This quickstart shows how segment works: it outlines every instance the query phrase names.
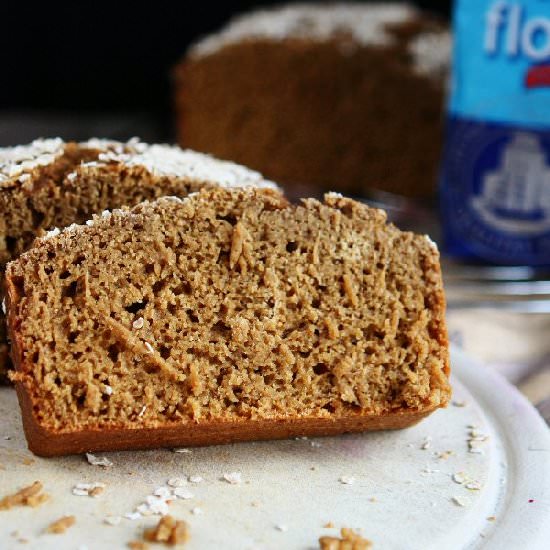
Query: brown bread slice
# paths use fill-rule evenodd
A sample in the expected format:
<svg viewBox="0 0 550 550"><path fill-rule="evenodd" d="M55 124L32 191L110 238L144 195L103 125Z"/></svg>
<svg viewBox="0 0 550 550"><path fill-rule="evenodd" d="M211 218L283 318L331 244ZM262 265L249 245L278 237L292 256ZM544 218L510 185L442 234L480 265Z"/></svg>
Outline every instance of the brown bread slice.
<svg viewBox="0 0 550 550"><path fill-rule="evenodd" d="M31 144L0 149L0 302L2 298L2 281L6 263L28 249L35 237L54 227L63 227L73 223L82 223L101 210L134 205L144 200L166 195L184 196L204 186L221 185L268 185L258 173L232 163L223 162L198 153L164 145L149 145L134 139L126 143L97 139L82 143L66 143L58 138L35 141ZM0 381L6 377L8 362L8 349L5 331L4 308L0 312Z"/></svg>
<svg viewBox="0 0 550 550"><path fill-rule="evenodd" d="M294 207L275 191L210 189L194 194L184 200L165 198L94 218L90 223L38 241L35 247L7 266L9 326L16 368L15 380L30 449L41 456L88 451L222 443L234 441L408 427L447 402L450 396L448 346L444 315L444 300L437 248L425 237L403 232L387 222L384 213L335 194L326 195L324 203L309 199Z"/></svg>

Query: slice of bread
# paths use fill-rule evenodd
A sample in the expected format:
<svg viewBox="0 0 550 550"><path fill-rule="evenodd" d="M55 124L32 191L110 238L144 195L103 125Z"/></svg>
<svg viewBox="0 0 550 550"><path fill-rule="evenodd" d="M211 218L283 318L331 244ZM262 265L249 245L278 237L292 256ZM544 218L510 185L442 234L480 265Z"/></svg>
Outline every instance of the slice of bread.
<svg viewBox="0 0 550 550"><path fill-rule="evenodd" d="M54 227L63 227L73 223L83 223L95 213L125 205L130 206L165 195L184 196L205 186L223 185L243 187L249 185L275 187L262 179L260 174L229 162L219 161L208 156L163 145L149 145L134 139L126 143L96 139L81 143L66 143L59 139L35 140L28 145L0 149L0 302L2 298L2 280L6 263L28 249L35 237ZM0 380L5 377L8 365L4 313L0 310Z"/></svg>
<svg viewBox="0 0 550 550"><path fill-rule="evenodd" d="M275 191L209 189L182 199L166 198L96 217L85 226L72 227L41 241L7 266L8 320L16 369L15 380L30 449L38 455L53 455L102 450L212 444L236 441L407 427L448 402L450 395L448 345L444 316L444 300L437 248L428 238L401 231L387 222L383 212L335 194L326 195L324 203L309 199L294 207Z"/></svg>

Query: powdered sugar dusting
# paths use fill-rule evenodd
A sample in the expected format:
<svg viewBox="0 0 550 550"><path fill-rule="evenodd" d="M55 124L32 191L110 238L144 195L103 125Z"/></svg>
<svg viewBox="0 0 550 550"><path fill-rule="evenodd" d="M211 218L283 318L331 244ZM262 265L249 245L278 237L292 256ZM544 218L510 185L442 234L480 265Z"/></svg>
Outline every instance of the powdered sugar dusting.
<svg viewBox="0 0 550 550"><path fill-rule="evenodd" d="M96 466L105 467L109 467L113 466L113 463L106 457L97 457L91 453L86 453L86 458L89 464Z"/></svg>
<svg viewBox="0 0 550 550"><path fill-rule="evenodd" d="M416 12L410 5L399 3L376 3L366 5L352 2L346 3L327 4L315 3L292 4L270 9L259 10L239 16L230 21L228 25L218 33L202 39L191 48L190 54L194 56L204 56L215 52L226 45L240 42L244 40L258 38L273 40L281 40L287 38L305 38L311 40L324 41L339 33L349 34L355 42L364 45L386 45L392 42L392 37L386 30L387 25L402 23L413 17Z"/></svg>
<svg viewBox="0 0 550 550"><path fill-rule="evenodd" d="M242 481L242 476L241 472L232 472L230 473L224 473L223 475L223 479L230 484L240 484Z"/></svg>

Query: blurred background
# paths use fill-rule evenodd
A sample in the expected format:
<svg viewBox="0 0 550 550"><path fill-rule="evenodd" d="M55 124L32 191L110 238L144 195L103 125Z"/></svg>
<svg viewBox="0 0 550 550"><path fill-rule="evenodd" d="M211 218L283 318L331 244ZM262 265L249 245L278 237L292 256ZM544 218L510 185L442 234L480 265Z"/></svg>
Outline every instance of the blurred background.
<svg viewBox="0 0 550 550"><path fill-rule="evenodd" d="M124 140L137 134L147 141L174 141L174 129L171 117L170 71L192 41L203 35L219 29L231 16L255 7L274 5L281 2L258 2L246 1L216 2L209 0L198 2L155 2L155 9L128 2L109 2L101 1L67 3L49 2L30 4L19 2L6 2L2 7L2 31L0 35L0 56L4 74L0 88L0 146L27 142L38 136L58 136L68 139L85 139L92 135L101 135ZM447 17L450 11L451 0L426 0L413 3L433 10Z"/></svg>

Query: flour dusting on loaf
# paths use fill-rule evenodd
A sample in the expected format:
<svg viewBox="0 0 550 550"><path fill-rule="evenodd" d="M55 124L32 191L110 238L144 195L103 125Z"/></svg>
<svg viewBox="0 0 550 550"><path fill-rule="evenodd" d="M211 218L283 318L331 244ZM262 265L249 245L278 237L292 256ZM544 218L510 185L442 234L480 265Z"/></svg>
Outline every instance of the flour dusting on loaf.
<svg viewBox="0 0 550 550"><path fill-rule="evenodd" d="M190 55L196 57L208 56L217 52L225 47L245 41L259 40L282 41L286 39L300 39L320 42L329 41L339 36L351 40L347 47L353 49L353 45L375 47L392 45L396 40L390 29L398 26L413 23L422 15L412 4L395 2L373 3L341 2L328 4L316 3L305 3L291 4L256 10L236 16L218 32L210 35L196 42L189 50ZM451 36L448 30L442 27L436 32L431 31L420 34L409 46L409 51L414 61L415 68L422 74L430 74L440 78L442 71L447 75L450 67L450 50Z"/></svg>

